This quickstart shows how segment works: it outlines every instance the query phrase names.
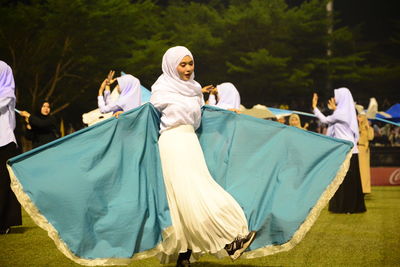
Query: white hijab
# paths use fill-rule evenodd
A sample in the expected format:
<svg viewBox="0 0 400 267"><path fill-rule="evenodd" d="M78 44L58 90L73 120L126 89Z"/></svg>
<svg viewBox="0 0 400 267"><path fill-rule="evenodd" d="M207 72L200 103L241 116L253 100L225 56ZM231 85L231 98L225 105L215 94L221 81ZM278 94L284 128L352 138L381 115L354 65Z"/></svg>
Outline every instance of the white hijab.
<svg viewBox="0 0 400 267"><path fill-rule="evenodd" d="M360 139L359 138L359 132L355 106L353 98L351 93L348 88L343 87L334 90L335 101L337 106L335 110L332 115L334 115L336 119L346 123L350 128L356 140Z"/></svg>
<svg viewBox="0 0 400 267"><path fill-rule="evenodd" d="M162 69L163 73L152 86L152 96L156 93L162 92L163 94L167 93L173 93L191 97L198 96L202 96L201 90L201 85L194 80L194 71L188 81L181 80L179 74L178 75L177 67L182 59L186 56L190 56L194 60L193 56L189 50L185 47L181 46L177 46L171 48L167 50L163 57L162 62Z"/></svg>
<svg viewBox="0 0 400 267"><path fill-rule="evenodd" d="M123 111L127 111L131 109L135 108L141 105L141 92L140 81L136 78L130 74L126 74L122 76L117 78L118 84L120 88L121 92L116 103L117 105L123 109Z"/></svg>
<svg viewBox="0 0 400 267"><path fill-rule="evenodd" d="M214 95L210 95L210 105L216 106L223 109L240 109L240 95L238 91L235 86L231 83L230 82L226 82L221 84L217 85L218 95L218 101L215 105L214 103L216 102L215 97Z"/></svg>
<svg viewBox="0 0 400 267"><path fill-rule="evenodd" d="M162 114L161 119L161 132L165 129L186 124L193 125L196 130L199 126L201 121L201 107L204 103L203 96L201 90L201 85L194 80L194 72L188 81L181 80L177 69L178 65L185 56L189 56L194 60L193 56L187 48L182 46L176 46L167 50L162 59L162 69L163 73L152 86L152 93L150 101Z"/></svg>

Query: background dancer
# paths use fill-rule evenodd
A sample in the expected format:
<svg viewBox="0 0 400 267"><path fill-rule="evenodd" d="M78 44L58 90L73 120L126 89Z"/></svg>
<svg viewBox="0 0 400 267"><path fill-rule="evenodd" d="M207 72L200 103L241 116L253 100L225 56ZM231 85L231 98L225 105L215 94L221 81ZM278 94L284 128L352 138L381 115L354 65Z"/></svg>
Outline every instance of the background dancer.
<svg viewBox="0 0 400 267"><path fill-rule="evenodd" d="M5 62L0 61L0 234L6 234L10 232L10 226L22 225L21 209L20 205L10 187L10 179L9 174L6 168L6 163L8 159L18 154L16 138L14 134L15 122L15 107L16 99L14 91L15 89L15 85L12 70Z"/></svg>
<svg viewBox="0 0 400 267"><path fill-rule="evenodd" d="M229 82L225 82L216 86L216 87L211 90L210 91L210 96L208 102L209 105L218 107L224 109L230 110L232 111L239 112L241 102L240 95L237 89L233 84Z"/></svg>
<svg viewBox="0 0 400 267"><path fill-rule="evenodd" d="M341 185L329 203L329 211L336 213L358 213L366 211L364 200L364 196L362 192L358 158L358 151L357 144L359 137L359 131L354 101L350 91L346 88L334 89L334 98L330 98L328 102L328 108L333 111L333 115L327 116L323 115L317 107L318 101L318 95L314 93L312 101L312 106L314 113L322 123L328 124L327 135L329 136L346 140L353 142L353 155L351 159L349 171L347 173Z"/></svg>
<svg viewBox="0 0 400 267"><path fill-rule="evenodd" d="M103 81L99 89L98 96L98 107L102 113L114 112L114 116L118 117L118 115L122 113L137 107L141 105L141 95L140 80L130 74L126 74L114 79L113 77L116 71L110 71L107 78ZM110 87L116 80L118 84L116 86L118 91L120 95L116 101L112 101L110 91Z"/></svg>

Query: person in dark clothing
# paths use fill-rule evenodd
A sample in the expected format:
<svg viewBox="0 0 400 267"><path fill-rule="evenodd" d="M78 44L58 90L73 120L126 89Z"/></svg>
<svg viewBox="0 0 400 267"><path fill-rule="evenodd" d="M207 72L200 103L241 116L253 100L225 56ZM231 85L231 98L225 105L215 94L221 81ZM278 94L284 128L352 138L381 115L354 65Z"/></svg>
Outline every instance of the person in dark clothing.
<svg viewBox="0 0 400 267"><path fill-rule="evenodd" d="M56 118L50 114L51 110L50 103L47 101L43 101L39 107L37 115L32 115L26 111L21 111L20 115L25 118L26 123L27 134L27 138L32 141L32 147L35 148L57 139L59 135Z"/></svg>

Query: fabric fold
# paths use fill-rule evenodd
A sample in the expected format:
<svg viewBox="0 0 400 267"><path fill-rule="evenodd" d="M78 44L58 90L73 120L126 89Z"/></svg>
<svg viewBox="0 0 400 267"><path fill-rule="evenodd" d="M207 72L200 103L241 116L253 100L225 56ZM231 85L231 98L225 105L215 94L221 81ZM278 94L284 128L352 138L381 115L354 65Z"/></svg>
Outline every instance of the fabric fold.
<svg viewBox="0 0 400 267"><path fill-rule="evenodd" d="M12 187L22 205L37 224L48 232L60 251L73 261L83 265L116 265L127 264L133 260L156 256L162 259L174 259L177 255L166 255L162 250L163 236L168 237L173 230L163 180L157 143L159 134L159 113L149 103L121 115L119 119L111 118L8 160L8 166L12 180ZM217 183L235 199L244 211L250 230L257 230L257 238L243 257L251 258L268 255L289 249L300 241L316 220L319 214L342 181L348 167L352 144L346 141L332 138L290 127L271 121L267 121L211 107L205 106L202 112L202 121L197 133L210 173Z"/></svg>

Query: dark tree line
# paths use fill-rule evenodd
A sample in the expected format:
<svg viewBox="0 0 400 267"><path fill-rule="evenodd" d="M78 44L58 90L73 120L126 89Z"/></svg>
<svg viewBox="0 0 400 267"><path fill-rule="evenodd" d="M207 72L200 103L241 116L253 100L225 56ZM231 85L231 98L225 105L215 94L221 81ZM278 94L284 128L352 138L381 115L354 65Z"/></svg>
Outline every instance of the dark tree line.
<svg viewBox="0 0 400 267"><path fill-rule="evenodd" d="M202 85L213 84L229 81L235 84L241 93L242 103L248 107L259 103L268 105L287 104L292 108L307 106L313 91L317 91L323 97L330 97L333 88L344 86L351 88L355 97L365 101L370 97L382 98L398 95L396 86L399 82L399 58L383 51L381 56L370 56L378 44L363 41L361 26L351 28L341 24L334 12L333 20L329 19L326 9L327 1L317 0L304 1L300 4L289 6L285 0L257 0L195 1L173 0L165 1L145 0L139 1L117 0L60 0L0 1L0 58L5 61L13 68L17 87L18 107L32 110L41 99L48 98L53 102L55 111L62 111L61 115L71 120L80 121L80 114L96 107L96 95L99 84L110 69L130 73L139 78L144 86L149 88L161 72L161 59L165 49L175 45L185 45L194 53L196 65L196 78ZM399 48L400 36L395 34L387 41L386 48L394 50ZM334 30L329 33L330 22Z"/></svg>

